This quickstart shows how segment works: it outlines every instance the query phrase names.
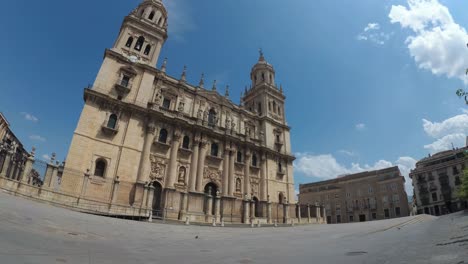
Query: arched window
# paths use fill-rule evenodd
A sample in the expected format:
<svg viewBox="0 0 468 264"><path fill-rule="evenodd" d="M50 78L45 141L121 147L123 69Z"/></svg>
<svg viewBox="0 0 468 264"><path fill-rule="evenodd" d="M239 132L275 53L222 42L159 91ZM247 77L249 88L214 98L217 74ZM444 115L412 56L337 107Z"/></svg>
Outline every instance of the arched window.
<svg viewBox="0 0 468 264"><path fill-rule="evenodd" d="M148 18L149 20L153 20L155 13L156 12L152 11L149 16Z"/></svg>
<svg viewBox="0 0 468 264"><path fill-rule="evenodd" d="M142 36L140 36L137 41L135 45L135 48L134 49L138 51L142 51L141 50L145 41L145 38Z"/></svg>
<svg viewBox="0 0 468 264"><path fill-rule="evenodd" d="M259 101L258 106L258 111L259 115L262 115L262 105Z"/></svg>
<svg viewBox="0 0 468 264"><path fill-rule="evenodd" d="M132 39L134 38L130 36L127 41L125 46L127 47L131 47L132 44L134 39Z"/></svg>
<svg viewBox="0 0 468 264"><path fill-rule="evenodd" d="M161 16L158 20L157 24L160 26L161 26L162 18Z"/></svg>
<svg viewBox="0 0 468 264"><path fill-rule="evenodd" d="M282 165L281 161L278 161L278 172L282 173L283 171Z"/></svg>
<svg viewBox="0 0 468 264"><path fill-rule="evenodd" d="M276 108L276 103L277 102L273 101L273 109L274 113L276 113L277 107Z"/></svg>
<svg viewBox="0 0 468 264"><path fill-rule="evenodd" d="M159 134L158 141L162 143L166 143L167 141L167 135L168 133L166 129L161 129L160 133Z"/></svg>
<svg viewBox="0 0 468 264"><path fill-rule="evenodd" d="M117 124L117 115L115 114L111 114L108 120L107 125L108 128L115 129Z"/></svg>
<svg viewBox="0 0 468 264"><path fill-rule="evenodd" d="M218 148L219 150L218 144L214 143L212 143L211 146L211 156L217 157L218 155Z"/></svg>
<svg viewBox="0 0 468 264"><path fill-rule="evenodd" d="M151 50L151 45L149 44L148 43L144 51L144 55L149 55L149 54Z"/></svg>
<svg viewBox="0 0 468 264"><path fill-rule="evenodd" d="M265 74L263 72L261 76L262 76L262 81L265 81Z"/></svg>
<svg viewBox="0 0 468 264"><path fill-rule="evenodd" d="M257 167L257 158L256 154L253 154L252 157L252 165L253 167Z"/></svg>
<svg viewBox="0 0 468 264"><path fill-rule="evenodd" d="M189 149L190 142L190 138L188 136L184 136L183 141L182 148L185 149Z"/></svg>
<svg viewBox="0 0 468 264"><path fill-rule="evenodd" d="M104 177L106 169L106 162L102 159L98 159L96 162L95 166L95 170L94 174L95 176Z"/></svg>
<svg viewBox="0 0 468 264"><path fill-rule="evenodd" d="M237 161L238 163L242 163L243 157L242 152L238 151L237 154Z"/></svg>
<svg viewBox="0 0 468 264"><path fill-rule="evenodd" d="M213 126L215 126L216 120L216 113L214 109L210 109L208 119L208 125Z"/></svg>
<svg viewBox="0 0 468 264"><path fill-rule="evenodd" d="M283 204L284 200L284 196L283 193L279 193L278 200L279 200L279 204Z"/></svg>

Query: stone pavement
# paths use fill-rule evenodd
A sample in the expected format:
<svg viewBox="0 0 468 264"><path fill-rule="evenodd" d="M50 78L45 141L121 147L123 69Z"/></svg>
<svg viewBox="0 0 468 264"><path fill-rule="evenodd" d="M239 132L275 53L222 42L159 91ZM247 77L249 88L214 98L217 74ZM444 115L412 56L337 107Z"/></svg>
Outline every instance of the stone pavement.
<svg viewBox="0 0 468 264"><path fill-rule="evenodd" d="M425 215L404 218L362 223L335 225L317 225L274 228L230 228L174 225L136 222L84 214L11 196L0 192L0 264L21 263L113 263L271 263L445 263L455 264L468 263L468 214L459 213L437 218Z"/></svg>

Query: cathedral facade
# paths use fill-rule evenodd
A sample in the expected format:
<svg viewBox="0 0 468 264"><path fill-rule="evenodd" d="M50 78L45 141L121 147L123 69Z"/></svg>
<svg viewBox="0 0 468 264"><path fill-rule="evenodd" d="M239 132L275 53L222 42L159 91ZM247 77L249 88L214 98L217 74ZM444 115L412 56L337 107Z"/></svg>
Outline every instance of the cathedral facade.
<svg viewBox="0 0 468 264"><path fill-rule="evenodd" d="M106 50L102 65L93 86L84 90L84 106L68 153L60 191L95 201L116 205L150 209L153 215L163 215L167 219L201 222L223 221L232 223L271 222L277 219L286 219L291 210L287 209L287 204L295 202L293 171L290 137L290 128L287 124L284 111L285 97L282 89L275 84L275 70L265 59L262 53L250 72L251 88L245 90L239 106L230 100L228 88L219 93L215 83L206 88L203 75L198 86L186 83L186 69L177 79L166 74L166 59L160 69L156 68L160 52L167 38L168 14L161 0L145 0L124 19L119 35L113 47Z"/></svg>

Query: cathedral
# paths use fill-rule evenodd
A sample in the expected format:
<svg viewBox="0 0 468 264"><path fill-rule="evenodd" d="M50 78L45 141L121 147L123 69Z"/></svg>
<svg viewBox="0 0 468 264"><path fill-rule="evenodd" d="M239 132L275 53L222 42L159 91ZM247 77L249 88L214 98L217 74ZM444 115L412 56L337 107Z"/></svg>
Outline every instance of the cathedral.
<svg viewBox="0 0 468 264"><path fill-rule="evenodd" d="M290 129L286 122L285 107L285 96L282 88L275 85L275 69L266 61L262 51L250 74L251 87L244 92L239 106L230 100L228 87L220 93L215 83L206 87L203 75L197 86L186 82L186 70L177 78L166 74L166 59L161 64L160 70L156 67L161 50L168 37L168 13L161 0L145 0L125 18L112 49L106 49L102 65L92 86L84 89L84 106L71 143L61 182L61 192L92 201L106 203L112 208L142 208L150 211L152 217L162 216L166 219L210 223L215 222L240 223L284 221L294 212L294 206L288 207L289 203L295 203L293 168L294 157L291 152ZM118 215L118 210L104 209Z"/></svg>

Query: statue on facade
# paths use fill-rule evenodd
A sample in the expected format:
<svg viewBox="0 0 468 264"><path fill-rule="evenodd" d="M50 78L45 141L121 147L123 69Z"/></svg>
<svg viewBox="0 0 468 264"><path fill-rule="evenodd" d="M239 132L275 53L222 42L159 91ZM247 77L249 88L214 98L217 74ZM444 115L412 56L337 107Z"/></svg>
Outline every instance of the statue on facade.
<svg viewBox="0 0 468 264"><path fill-rule="evenodd" d="M185 184L186 175L186 171L185 166L184 168L183 166L179 168L178 181L178 183L183 184Z"/></svg>
<svg viewBox="0 0 468 264"><path fill-rule="evenodd" d="M236 181L236 192L239 193L241 192L241 180L239 177Z"/></svg>

